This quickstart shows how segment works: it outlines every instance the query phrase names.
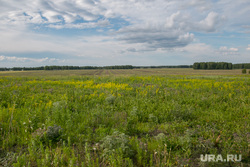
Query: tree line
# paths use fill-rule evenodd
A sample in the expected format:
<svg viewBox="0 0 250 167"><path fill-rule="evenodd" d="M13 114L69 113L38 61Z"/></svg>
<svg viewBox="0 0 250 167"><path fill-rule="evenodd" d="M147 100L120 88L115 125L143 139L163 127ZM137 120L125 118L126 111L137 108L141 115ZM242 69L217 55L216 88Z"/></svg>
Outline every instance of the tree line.
<svg viewBox="0 0 250 167"><path fill-rule="evenodd" d="M203 69L246 69L250 69L250 63L246 63L234 64L226 62L196 62L192 65L184 65L160 66L140 66L124 65L104 66L57 66L55 65L51 66L31 67L19 67L7 68L5 67L1 68L0 66L0 71L20 71L39 70L75 70L94 69L130 69L149 68L184 68Z"/></svg>
<svg viewBox="0 0 250 167"><path fill-rule="evenodd" d="M92 69L133 69L133 66L131 65L126 65L106 66L102 67L94 66L58 66L52 65L54 66L49 66L33 67L21 67L5 68L0 68L0 71L21 71L38 70L75 70Z"/></svg>
<svg viewBox="0 0 250 167"><path fill-rule="evenodd" d="M233 67L235 69L250 69L250 63L243 63L239 64L234 64Z"/></svg>
<svg viewBox="0 0 250 167"><path fill-rule="evenodd" d="M233 65L232 63L224 62L195 62L193 65L193 69L233 69Z"/></svg>
<svg viewBox="0 0 250 167"><path fill-rule="evenodd" d="M105 66L70 66L57 66L53 65L55 66L50 66L32 67L22 67L4 68L0 68L0 71L21 71L38 70L76 70L93 69L130 69L147 68L192 68L192 65L186 65L168 66L141 66L123 65Z"/></svg>
<svg viewBox="0 0 250 167"><path fill-rule="evenodd" d="M250 69L250 63L244 63L234 64L226 62L195 62L193 65L193 69L209 69L207 70L212 69Z"/></svg>
<svg viewBox="0 0 250 167"><path fill-rule="evenodd" d="M174 66L133 66L133 68L192 68L192 65L174 65L176 66L172 65Z"/></svg>

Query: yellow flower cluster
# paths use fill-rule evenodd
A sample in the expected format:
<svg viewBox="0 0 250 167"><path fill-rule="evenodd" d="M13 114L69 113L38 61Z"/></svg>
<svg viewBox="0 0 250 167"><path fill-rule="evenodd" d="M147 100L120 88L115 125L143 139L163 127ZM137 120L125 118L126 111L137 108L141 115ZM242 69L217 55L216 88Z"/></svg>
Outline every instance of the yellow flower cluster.
<svg viewBox="0 0 250 167"><path fill-rule="evenodd" d="M188 79L184 78L186 79L169 79L168 81L168 85L165 86L169 87L178 88L180 87L186 89L196 89L205 88L209 89L216 88L220 90L231 90L237 87L240 89L245 89L245 86L243 85L243 81L219 81L204 79Z"/></svg>
<svg viewBox="0 0 250 167"><path fill-rule="evenodd" d="M132 89L128 84L118 83L111 82L103 83L96 83L92 80L82 81L52 81L50 80L42 81L41 81L34 80L26 82L29 84L37 84L37 83L53 85L73 85L77 88L97 89L107 89L124 90L132 90Z"/></svg>
<svg viewBox="0 0 250 167"><path fill-rule="evenodd" d="M105 83L101 83L97 84L96 82L96 84L92 81L87 81L82 84L84 88L97 89L108 89L123 90L132 90L131 86L130 88L128 84L119 84L111 82Z"/></svg>

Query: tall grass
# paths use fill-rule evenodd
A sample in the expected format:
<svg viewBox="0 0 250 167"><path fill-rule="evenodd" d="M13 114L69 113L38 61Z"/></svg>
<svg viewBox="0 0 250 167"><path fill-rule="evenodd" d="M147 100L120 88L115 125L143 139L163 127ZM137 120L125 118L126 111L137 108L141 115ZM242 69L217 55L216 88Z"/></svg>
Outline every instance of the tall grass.
<svg viewBox="0 0 250 167"><path fill-rule="evenodd" d="M250 141L250 77L232 77L172 76L134 76L78 77L74 76L70 77L57 76L49 78L43 77L4 77L0 78L0 147L0 166L116 166L233 166L246 165L250 163L249 145ZM242 154L242 162L213 162L201 163L199 154L220 154L226 157L227 154Z"/></svg>

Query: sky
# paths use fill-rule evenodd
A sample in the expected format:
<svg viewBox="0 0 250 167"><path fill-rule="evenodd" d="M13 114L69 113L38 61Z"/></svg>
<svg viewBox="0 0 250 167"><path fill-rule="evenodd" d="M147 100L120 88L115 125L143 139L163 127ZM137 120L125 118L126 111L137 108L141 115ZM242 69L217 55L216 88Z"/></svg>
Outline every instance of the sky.
<svg viewBox="0 0 250 167"><path fill-rule="evenodd" d="M250 0L0 0L0 67L33 67L49 65L99 66L120 65L136 65L140 66L159 65L190 65L195 62L222 61L236 63L250 63Z"/></svg>

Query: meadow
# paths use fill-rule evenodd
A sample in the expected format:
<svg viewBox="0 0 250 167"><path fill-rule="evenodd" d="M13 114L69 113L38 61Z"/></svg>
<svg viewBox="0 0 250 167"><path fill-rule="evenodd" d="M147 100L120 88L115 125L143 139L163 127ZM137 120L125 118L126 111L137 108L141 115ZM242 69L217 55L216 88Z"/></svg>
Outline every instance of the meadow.
<svg viewBox="0 0 250 167"><path fill-rule="evenodd" d="M79 166L96 167L115 166L119 167L170 166L250 166L250 74L241 75L241 70L206 70L178 69L136 69L134 70L90 70L68 71L44 71L0 72L0 166L12 166L16 167L31 166ZM227 157L227 154L242 155L241 162L201 162L200 154L212 154Z"/></svg>

